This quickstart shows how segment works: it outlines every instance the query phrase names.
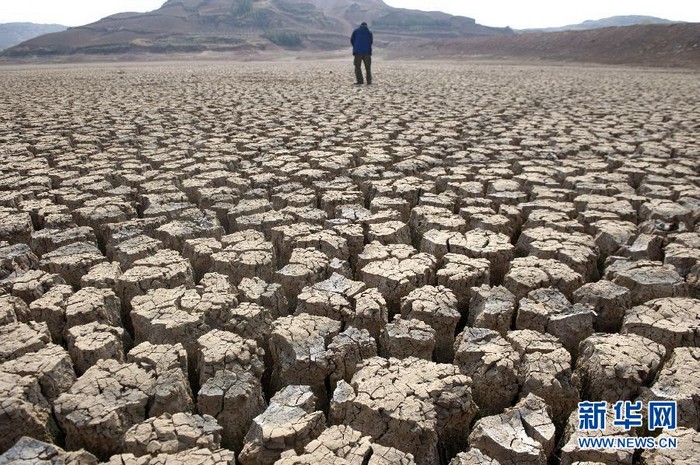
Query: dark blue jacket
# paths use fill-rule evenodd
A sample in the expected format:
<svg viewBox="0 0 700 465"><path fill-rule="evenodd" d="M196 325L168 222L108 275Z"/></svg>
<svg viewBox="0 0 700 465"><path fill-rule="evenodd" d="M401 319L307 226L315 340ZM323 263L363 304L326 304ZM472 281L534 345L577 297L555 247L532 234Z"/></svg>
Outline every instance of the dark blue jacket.
<svg viewBox="0 0 700 465"><path fill-rule="evenodd" d="M353 47L353 55L371 55L372 53L373 35L367 26L361 26L354 30L350 40Z"/></svg>

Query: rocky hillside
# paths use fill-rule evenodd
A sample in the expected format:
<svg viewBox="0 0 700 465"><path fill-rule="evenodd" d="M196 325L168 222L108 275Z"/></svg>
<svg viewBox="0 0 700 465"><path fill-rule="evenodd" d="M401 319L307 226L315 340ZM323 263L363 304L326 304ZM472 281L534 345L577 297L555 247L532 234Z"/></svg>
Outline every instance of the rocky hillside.
<svg viewBox="0 0 700 465"><path fill-rule="evenodd" d="M65 26L57 24L41 24L21 22L8 23L0 24L0 50L8 48L30 39L49 33L66 30Z"/></svg>
<svg viewBox="0 0 700 465"><path fill-rule="evenodd" d="M392 56L399 57L415 56L437 58L479 57L547 60L624 65L700 68L700 23L679 23L668 25L645 25L597 29L585 31L545 32L524 33L513 36L485 37L475 37L414 42L394 51Z"/></svg>
<svg viewBox="0 0 700 465"><path fill-rule="evenodd" d="M390 7L380 0L357 0L349 5L346 1L334 0L168 0L157 10L146 13L123 13L111 16L91 24L36 38L9 50L4 54L11 57L84 53L95 54L143 52L258 51L277 47L310 50L330 50L347 47L348 35L354 25L366 19L385 42L404 37L436 38L513 34L510 30L481 26L470 18L454 16L443 13L415 11Z"/></svg>

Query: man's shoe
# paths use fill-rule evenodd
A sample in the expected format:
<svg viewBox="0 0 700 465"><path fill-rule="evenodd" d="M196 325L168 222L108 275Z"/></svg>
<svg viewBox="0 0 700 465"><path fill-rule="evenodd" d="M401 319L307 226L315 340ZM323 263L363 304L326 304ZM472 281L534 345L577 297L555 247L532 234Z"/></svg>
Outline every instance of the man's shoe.
<svg viewBox="0 0 700 465"><path fill-rule="evenodd" d="M353 85L358 86L364 85L363 84L363 82L357 82Z"/></svg>

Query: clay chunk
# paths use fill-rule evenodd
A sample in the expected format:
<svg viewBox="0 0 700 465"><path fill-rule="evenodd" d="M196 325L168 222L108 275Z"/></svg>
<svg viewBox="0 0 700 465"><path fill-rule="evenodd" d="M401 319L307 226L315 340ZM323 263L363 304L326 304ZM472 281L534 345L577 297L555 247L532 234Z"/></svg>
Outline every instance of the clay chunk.
<svg viewBox="0 0 700 465"><path fill-rule="evenodd" d="M345 425L334 425L325 430L322 434L304 447L303 453L299 454L294 450L285 451L274 465L359 465L363 464L370 465L411 465L416 464L411 454L400 451L394 448L382 446L373 442L371 438L360 433Z"/></svg>
<svg viewBox="0 0 700 465"><path fill-rule="evenodd" d="M595 401L603 400L614 403L620 400L631 400L637 396L641 387L653 379L665 355L665 350L663 346L636 334L608 334L596 333L581 342L579 349L579 357L576 364L575 373L579 379L582 387L581 396L585 399Z"/></svg>
<svg viewBox="0 0 700 465"><path fill-rule="evenodd" d="M147 417L149 402L152 397L156 377L133 364L123 364L113 360L100 360L85 372L72 387L54 402L54 411L59 423L66 436L66 446L70 449L84 448L103 460L120 451L122 440L127 430Z"/></svg>
<svg viewBox="0 0 700 465"><path fill-rule="evenodd" d="M333 396L330 415L332 423L347 425L385 446L394 448L414 455L417 464L438 464L439 450L442 446L450 458L465 447L466 434L478 408L472 399L470 378L460 373L454 365L439 364L415 358L399 359L386 359L375 357L364 362L350 383L339 382Z"/></svg>
<svg viewBox="0 0 700 465"><path fill-rule="evenodd" d="M291 385L286 387L273 396L267 409L253 420L253 424L244 439L244 446L239 457L239 462L243 465L272 465L278 460L283 452L290 449L301 450L310 442L320 436L325 428L325 417L321 411L315 411L316 400L309 386Z"/></svg>
<svg viewBox="0 0 700 465"><path fill-rule="evenodd" d="M549 408L542 399L534 395L530 394L515 406L498 415L485 417L477 421L469 437L470 445L482 451L486 455L495 459L501 463L511 463L541 465L546 465L553 452L555 444L555 428L550 418Z"/></svg>
<svg viewBox="0 0 700 465"><path fill-rule="evenodd" d="M56 445L41 441L31 437L24 436L19 439L10 449L0 456L0 465L42 465L65 464L88 465L96 465L100 462L95 456L84 450L67 452Z"/></svg>
<svg viewBox="0 0 700 465"><path fill-rule="evenodd" d="M214 451L220 448L221 434L222 429L213 417L206 415L201 416L187 413L176 413L172 414L166 414L148 419L131 427L124 435L124 451L138 457L147 455L156 456L160 454L172 454L194 448L205 448Z"/></svg>

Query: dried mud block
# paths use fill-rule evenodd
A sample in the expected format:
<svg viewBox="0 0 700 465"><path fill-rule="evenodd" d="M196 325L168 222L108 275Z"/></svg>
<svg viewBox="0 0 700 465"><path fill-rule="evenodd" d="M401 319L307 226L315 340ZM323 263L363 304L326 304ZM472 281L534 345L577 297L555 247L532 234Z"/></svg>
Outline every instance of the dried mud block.
<svg viewBox="0 0 700 465"><path fill-rule="evenodd" d="M93 229L84 225L83 227L75 227L62 230L54 229L43 229L32 233L31 244L31 249L40 257L63 246L75 243L88 243L97 246L97 240Z"/></svg>
<svg viewBox="0 0 700 465"><path fill-rule="evenodd" d="M273 323L273 329L270 339L270 348L274 365L271 382L273 392L278 391L286 386L298 384L311 386L322 405L326 400L325 381L331 372L332 366L327 348L333 338L341 332L341 322L324 317L306 314L299 315L280 318Z"/></svg>
<svg viewBox="0 0 700 465"><path fill-rule="evenodd" d="M528 220L523 224L522 229L532 229L542 227L555 230L564 233L574 232L581 233L585 233L585 228L579 221L570 219L565 214L543 210L538 210L532 214Z"/></svg>
<svg viewBox="0 0 700 465"><path fill-rule="evenodd" d="M423 321L435 330L435 361L442 363L450 363L454 358L454 347L456 328L461 316L457 309L458 305L457 298L451 290L443 286L433 286L427 285L414 290L401 299L401 314L404 319L414 319Z"/></svg>
<svg viewBox="0 0 700 465"><path fill-rule="evenodd" d="M120 243L128 239L138 236L143 235L151 237L156 229L168 221L164 215L151 218L137 218L123 222L106 224L102 228L104 236L104 244L108 252L116 247Z"/></svg>
<svg viewBox="0 0 700 465"><path fill-rule="evenodd" d="M607 195L589 194L583 194L577 196L574 200L574 204L580 217L584 214L592 212L600 213L611 219L616 219L633 222L637 222L637 212L629 201L625 200L617 200L613 197Z"/></svg>
<svg viewBox="0 0 700 465"><path fill-rule="evenodd" d="M137 213L133 206L125 202L113 202L111 201L105 202L105 199L97 199L90 205L74 209L72 213L76 223L80 226L89 226L95 231L99 239L103 242L104 236L102 233L102 225L110 223L117 223L126 221L136 217Z"/></svg>
<svg viewBox="0 0 700 465"><path fill-rule="evenodd" d="M358 464L375 465L414 465L415 461L412 455L393 448L373 443L372 439L345 425L330 426L318 437L305 446L302 453L292 450L285 451L274 465L354 465Z"/></svg>
<svg viewBox="0 0 700 465"><path fill-rule="evenodd" d="M693 267L700 263L700 234L696 233L682 233L674 237L673 242L664 248L664 264L669 264L674 266L679 274L684 277L688 277Z"/></svg>
<svg viewBox="0 0 700 465"><path fill-rule="evenodd" d="M271 241L274 247L275 253L281 265L288 264L292 252L297 246L297 241L304 237L322 230L323 228L319 225L302 222L279 226L272 228L271 233Z"/></svg>
<svg viewBox="0 0 700 465"><path fill-rule="evenodd" d="M629 289L606 280L601 280L597 282L585 284L575 291L573 296L575 303L587 304L591 306L596 314L594 322L594 330L601 332L618 332L621 326L626 310L631 307L631 294Z"/></svg>
<svg viewBox="0 0 700 465"><path fill-rule="evenodd" d="M466 225L466 221L461 217L453 213L450 209L425 205L421 205L413 208L408 223L412 233L412 238L415 244L420 244L422 238L425 233L433 229L463 233L467 230Z"/></svg>
<svg viewBox="0 0 700 465"><path fill-rule="evenodd" d="M218 330L212 330L198 339L198 355L196 369L199 376L200 385L204 385L208 379L214 376L216 372L223 370L235 372L247 371L260 378L264 370L264 365L263 361L264 351L258 347L255 341L243 338L231 332Z"/></svg>
<svg viewBox="0 0 700 465"><path fill-rule="evenodd" d="M508 272L503 281L503 286L513 293L518 301L534 290L541 288L555 287L565 295L568 299L572 298L573 294L583 283L582 276L563 263L553 259L541 259L534 257L522 257L514 259Z"/></svg>
<svg viewBox="0 0 700 465"><path fill-rule="evenodd" d="M621 247L632 244L637 235L637 225L629 221L609 220L601 220L591 224L591 228L594 235L594 241L600 252L601 257L606 257L615 254Z"/></svg>
<svg viewBox="0 0 700 465"><path fill-rule="evenodd" d="M231 309L230 319L224 326L225 329L234 333L245 339L253 340L257 343L258 347L264 350L266 361L269 361L269 339L272 329L272 325L273 319L268 309L259 305L247 302L244 302Z"/></svg>
<svg viewBox="0 0 700 465"><path fill-rule="evenodd" d="M649 401L677 401L677 416L678 426L692 428L696 430L700 429L700 376L700 348L681 347L674 349L670 357L656 377L653 384L647 388L642 388L639 397L645 404Z"/></svg>
<svg viewBox="0 0 700 465"><path fill-rule="evenodd" d="M323 316L346 323L353 321L355 314L353 306L353 301L356 296L366 289L364 282L351 280L335 272L327 279L310 286L304 287L298 297L295 314L307 313L313 315Z"/></svg>
<svg viewBox="0 0 700 465"><path fill-rule="evenodd" d="M529 329L554 335L575 358L579 343L593 333L593 325L596 316L592 306L585 304L571 304L564 294L553 288L531 290L526 298L521 299L515 322L515 329Z"/></svg>
<svg viewBox="0 0 700 465"><path fill-rule="evenodd" d="M68 328L93 322L101 323L106 325L122 327L121 316L121 304L119 299L111 289L101 289L89 287L85 287L68 297L65 304L66 326Z"/></svg>
<svg viewBox="0 0 700 465"><path fill-rule="evenodd" d="M111 289L116 291L118 280L122 273L121 268L117 262L103 262L92 267L81 279L81 287L93 287L101 289Z"/></svg>
<svg viewBox="0 0 700 465"><path fill-rule="evenodd" d="M233 231L243 231L251 229L261 232L269 240L271 236L271 229L277 226L293 224L295 220L293 216L280 212L272 210L272 211L249 215L233 217L229 214L229 223Z"/></svg>
<svg viewBox="0 0 700 465"><path fill-rule="evenodd" d="M144 370L155 375L156 379L155 383L153 399L148 413L152 416L158 416L164 413L188 412L193 410L193 398L188 378L188 356L182 344L168 345L155 345L148 342L144 342L133 348L128 354L127 359L128 363L135 363Z"/></svg>
<svg viewBox="0 0 700 465"><path fill-rule="evenodd" d="M669 438L675 438L677 442L677 447L673 449L662 449L646 450L642 452L640 460L640 465L664 465L668 464L679 465L691 465L696 462L700 454L700 434L696 429L680 427L675 430L662 432L663 436Z"/></svg>
<svg viewBox="0 0 700 465"><path fill-rule="evenodd" d="M180 413L170 414L166 413L160 416L148 419L131 427L124 435L124 452L139 457L147 455L156 456L160 454L173 454L190 449L198 448L207 449L214 451L220 449L222 427L217 423L216 419L208 415L196 415L188 413Z"/></svg>
<svg viewBox="0 0 700 465"><path fill-rule="evenodd" d="M25 302L20 298L8 295L0 295L0 326L16 323L27 323L32 318L30 312L29 308Z"/></svg>
<svg viewBox="0 0 700 465"><path fill-rule="evenodd" d="M442 261L442 266L437 272L437 283L451 290L457 298L458 306L461 311L466 309L472 296L472 292L471 288L490 284L490 277L489 262L485 259L471 258L458 254L448 253L443 256Z"/></svg>
<svg viewBox="0 0 700 465"><path fill-rule="evenodd" d="M466 452L460 452L448 465L501 465L500 462L486 455L481 450L474 448L472 448Z"/></svg>
<svg viewBox="0 0 700 465"><path fill-rule="evenodd" d="M670 229L679 230L692 230L693 224L693 211L684 206L671 200L659 199L653 199L643 203L640 209L640 213L641 217L647 220L658 220L668 224Z"/></svg>
<svg viewBox="0 0 700 465"><path fill-rule="evenodd" d="M370 211L373 213L377 213L385 210L396 211L400 216L400 220L405 223L408 223L411 212L411 206L409 202L403 199L383 196L375 196L370 203Z"/></svg>
<svg viewBox="0 0 700 465"><path fill-rule="evenodd" d="M352 320L349 324L360 329L366 329L375 340L379 341L379 335L388 322L389 313L386 301L379 291L374 288L370 288L363 291L354 297L354 314Z"/></svg>
<svg viewBox="0 0 700 465"><path fill-rule="evenodd" d="M123 308L130 308L133 297L144 295L150 290L161 288L174 288L178 286L183 286L190 288L194 286L193 270L188 260L184 258L177 252L170 250L162 250L151 256L134 262L134 266L126 271L119 277L117 293L121 300Z"/></svg>
<svg viewBox="0 0 700 465"><path fill-rule="evenodd" d="M472 399L470 378L461 374L455 366L447 364L439 364L415 358L399 359L385 359L377 357L364 361L350 383L339 382L333 396L330 415L333 424L344 424L372 438L380 444L414 455L417 465L439 463L439 450L444 450L448 459L465 448L470 425L477 412L478 408Z"/></svg>
<svg viewBox="0 0 700 465"><path fill-rule="evenodd" d="M34 230L30 214L26 212L19 212L15 210L3 207L0 207L0 241L5 241L11 244L17 244L19 243L30 244L31 240L31 235Z"/></svg>
<svg viewBox="0 0 700 465"><path fill-rule="evenodd" d="M597 333L582 341L579 347L579 357L576 363L575 374L579 380L582 399L586 400L616 402L620 400L633 400L637 395L641 387L649 383L654 377L665 355L664 347L636 334L607 334Z"/></svg>
<svg viewBox="0 0 700 465"><path fill-rule="evenodd" d="M35 352L30 352L14 359L0 364L0 372L15 374L21 376L31 376L37 378L40 385L42 394L50 401L54 400L61 394L69 389L75 381L76 377L71 359L68 353L63 347L53 344L49 344Z"/></svg>
<svg viewBox="0 0 700 465"><path fill-rule="evenodd" d="M214 451L204 448L197 448L186 450L172 454L160 454L154 457L148 456L137 457L132 454L127 454L113 455L105 465L160 465L164 464L171 465L188 465L192 464L203 465L236 465L235 452L225 449L221 449Z"/></svg>
<svg viewBox="0 0 700 465"><path fill-rule="evenodd" d="M65 284L58 284L51 288L39 298L33 301L29 306L30 313L33 320L40 322L45 322L51 335L51 339L58 344L64 342L64 335L66 327L66 307L68 300L73 294L73 288Z"/></svg>
<svg viewBox="0 0 700 465"><path fill-rule="evenodd" d="M537 228L523 231L518 240L515 253L521 256L531 256L543 259L553 259L559 261L584 277L585 281L596 281L598 276L597 264L598 256L598 249L593 239L586 234L572 232L564 233L548 228Z"/></svg>
<svg viewBox="0 0 700 465"><path fill-rule="evenodd" d="M0 246L0 280L6 278L14 273L26 271L38 268L39 260L30 247L25 244L13 244L15 245Z"/></svg>
<svg viewBox="0 0 700 465"><path fill-rule="evenodd" d="M454 244L450 240L450 251L456 253L465 255L472 258L482 258L487 259L490 263L490 269L491 285L497 285L502 283L510 263L513 259L514 255L514 247L510 242L510 238L506 235L480 229L476 229L467 232L464 236L464 240L457 240Z"/></svg>
<svg viewBox="0 0 700 465"><path fill-rule="evenodd" d="M290 258L289 263L275 273L275 281L282 285L285 294L289 302L290 306L296 306L297 297L305 286L312 285L327 278L329 271L329 260L327 256L321 252L312 248L302 249L298 248L293 250Z"/></svg>
<svg viewBox="0 0 700 465"><path fill-rule="evenodd" d="M51 407L41 392L41 387L37 378L33 376L24 376L0 371L0 451L8 451L22 436L27 436L51 443L55 442L59 432L51 413Z"/></svg>
<svg viewBox="0 0 700 465"><path fill-rule="evenodd" d="M620 428L613 426L613 408L608 408L605 422L606 428L602 430L582 430L578 428L579 424L579 416L577 411L572 412L566 424L562 441L561 456L561 464L565 465L588 464L633 465L634 450L624 449L582 449L578 447L578 442L579 438L591 437L611 437L630 436L630 432L627 432Z"/></svg>
<svg viewBox="0 0 700 465"><path fill-rule="evenodd" d="M518 377L520 366L520 356L513 348L510 343L495 331L483 328L466 328L455 340L455 352L454 363L460 371L472 379L472 391L474 399L480 409L480 413L486 415L498 414L511 405L519 390Z"/></svg>
<svg viewBox="0 0 700 465"><path fill-rule="evenodd" d="M503 335L512 328L515 311L515 297L509 290L502 286L492 287L484 284L479 287L475 287L470 290L472 296L469 302L469 306L467 324L470 326L491 329L496 331Z"/></svg>
<svg viewBox="0 0 700 465"><path fill-rule="evenodd" d="M124 339L126 335L123 328L93 322L88 324L72 327L67 330L66 337L67 345L77 373L81 375L100 360L115 360L119 362L124 362Z"/></svg>
<svg viewBox="0 0 700 465"><path fill-rule="evenodd" d="M184 241L182 256L189 259L194 271L196 281L199 282L205 274L213 270L214 266L213 254L223 251L223 246L217 238L213 237L204 237L200 238L188 239Z"/></svg>
<svg viewBox="0 0 700 465"><path fill-rule="evenodd" d="M0 327L0 363L18 358L25 354L38 351L51 342L50 334L46 324L30 321L27 323L14 323Z"/></svg>
<svg viewBox="0 0 700 465"><path fill-rule="evenodd" d="M510 463L546 465L552 456L555 445L555 427L550 417L550 409L542 399L530 393L515 406L505 410L502 414L484 417L477 421L469 437L470 445L478 449L488 456L502 463Z"/></svg>
<svg viewBox="0 0 700 465"><path fill-rule="evenodd" d="M605 279L609 280L630 290L633 305L640 305L650 300L665 297L688 297L688 286L677 272L674 267L657 262L644 260L637 261L627 260L617 260L605 269Z"/></svg>
<svg viewBox="0 0 700 465"><path fill-rule="evenodd" d="M335 231L331 230L323 230L305 236L298 239L295 244L295 248L299 248L304 249L309 248L313 248L324 253L330 259L348 261L350 257L350 249L348 245L347 239Z"/></svg>
<svg viewBox="0 0 700 465"><path fill-rule="evenodd" d="M199 390L197 402L197 409L200 414L213 416L223 428L222 435L222 443L233 450L240 451L243 446L243 440L255 417L261 414L267 407L259 378L251 373L246 371L233 372L229 371L217 371Z"/></svg>
<svg viewBox="0 0 700 465"><path fill-rule="evenodd" d="M356 270L356 275L365 266L373 262L384 261L393 258L401 261L417 254L416 248L406 244L388 244L384 245L377 242L372 242L372 243L365 245L362 251L357 257Z"/></svg>
<svg viewBox="0 0 700 465"><path fill-rule="evenodd" d="M276 267L276 261L272 244L266 240L260 231L245 230L222 238L223 251L214 253L211 257L213 263L212 270L228 276L234 284L238 284L243 278L258 277L266 281L272 280Z"/></svg>
<svg viewBox="0 0 700 465"><path fill-rule="evenodd" d="M667 298L655 299L634 307L626 311L621 331L623 333L634 333L652 340L665 347L668 355L677 347L685 346L696 347L700 346L700 299L678 298Z"/></svg>
<svg viewBox="0 0 700 465"><path fill-rule="evenodd" d="M419 287L434 284L437 261L434 256L424 253L418 253L404 259L393 257L383 260L371 262L361 268L362 280L370 287L377 288L390 305L399 305L400 299Z"/></svg>
<svg viewBox="0 0 700 465"><path fill-rule="evenodd" d="M251 278L243 278L237 287L239 293L238 297L241 302L247 302L254 303L268 309L272 318L276 319L287 315L288 310L288 302L281 285L277 283L269 283L257 277Z"/></svg>
<svg viewBox="0 0 700 465"><path fill-rule="evenodd" d="M62 247L43 255L39 265L41 269L49 273L54 273L60 275L69 284L75 287L79 287L82 276L88 273L93 266L106 261L106 259L95 245L84 243L74 243Z"/></svg>
<svg viewBox="0 0 700 465"><path fill-rule="evenodd" d="M130 315L133 326L136 343L147 341L157 344L171 344L182 343L191 357L196 357L197 339L212 329L224 329L230 324L234 314L233 310L239 304L229 282L224 276L213 273L205 275L197 289L187 289L181 286L174 289L158 289L150 291L144 296L137 296L133 301L133 308Z"/></svg>
<svg viewBox="0 0 700 465"><path fill-rule="evenodd" d="M39 298L55 285L62 284L66 284L65 280L59 275L39 270L30 270L25 272L15 273L0 282L0 291L4 290L5 293L10 294L23 300L25 303L30 304L35 300Z"/></svg>
<svg viewBox="0 0 700 465"><path fill-rule="evenodd" d="M551 417L557 427L563 426L572 411L576 409L579 398L579 393L572 379L572 362L571 355L555 337L550 335L531 330L517 330L508 332L506 338L518 353L521 360L519 373L520 393L521 397L532 393L543 399L552 408Z"/></svg>
<svg viewBox="0 0 700 465"><path fill-rule="evenodd" d="M38 440L31 437L24 436L19 439L9 450L0 456L0 465L6 465L10 464L19 465L43 465L64 464L87 465L98 465L99 461L95 456L84 450L67 452L55 445Z"/></svg>
<svg viewBox="0 0 700 465"><path fill-rule="evenodd" d="M352 378L357 368L363 360L377 356L377 342L372 338L367 330L361 330L354 327L348 327L346 330L335 336L327 347L331 367L329 379L332 390L334 389L338 381L343 380L349 382Z"/></svg>
<svg viewBox="0 0 700 465"><path fill-rule="evenodd" d="M198 238L209 238L220 239L224 232L223 228L218 224L218 220L203 218L196 221L186 221L178 220L162 225L154 231L154 237L162 241L165 247L173 250L182 251L186 240Z"/></svg>
<svg viewBox="0 0 700 465"><path fill-rule="evenodd" d="M118 263L122 270L126 270L132 267L136 261L149 257L163 249L163 243L158 239L144 235L138 235L123 241L113 247L108 247L107 251L107 255L109 259Z"/></svg>
<svg viewBox="0 0 700 465"><path fill-rule="evenodd" d="M421 252L425 252L434 256L439 260L442 260L445 255L451 252L454 252L454 243L464 243L464 234L458 232L441 230L435 229L431 229L424 233L421 240L420 247Z"/></svg>
<svg viewBox="0 0 700 465"><path fill-rule="evenodd" d="M292 385L285 388L273 396L267 409L261 414L255 418L244 440L244 446L239 456L239 462L243 465L272 465L278 460L283 452L290 449L301 450L313 440L320 436L325 429L325 417L322 412L315 410L316 399L309 386Z"/></svg>
<svg viewBox="0 0 700 465"><path fill-rule="evenodd" d="M415 319L403 319L397 315L392 322L387 324L382 330L379 339L380 349L381 355L387 358L393 357L401 359L411 357L421 358L425 360L432 361L436 345L436 333L434 329L422 321Z"/></svg>
<svg viewBox="0 0 700 465"><path fill-rule="evenodd" d="M120 451L123 438L127 430L147 417L149 400L151 399L155 382L154 376L140 368L135 364L123 364L113 360L101 360L83 374L67 393L62 394L54 403L54 412L62 429L66 435L66 447L73 450L84 448L103 460Z"/></svg>
<svg viewBox="0 0 700 465"><path fill-rule="evenodd" d="M662 247L664 242L664 238L658 235L647 234L642 232L643 233L638 234L631 244L621 247L616 253L616 255L629 258L633 260L645 260L660 261L663 257Z"/></svg>
<svg viewBox="0 0 700 465"><path fill-rule="evenodd" d="M328 190L320 195L319 204L320 208L324 211L329 218L334 218L338 207L345 205L364 205L364 197L362 192L353 190L347 191Z"/></svg>

